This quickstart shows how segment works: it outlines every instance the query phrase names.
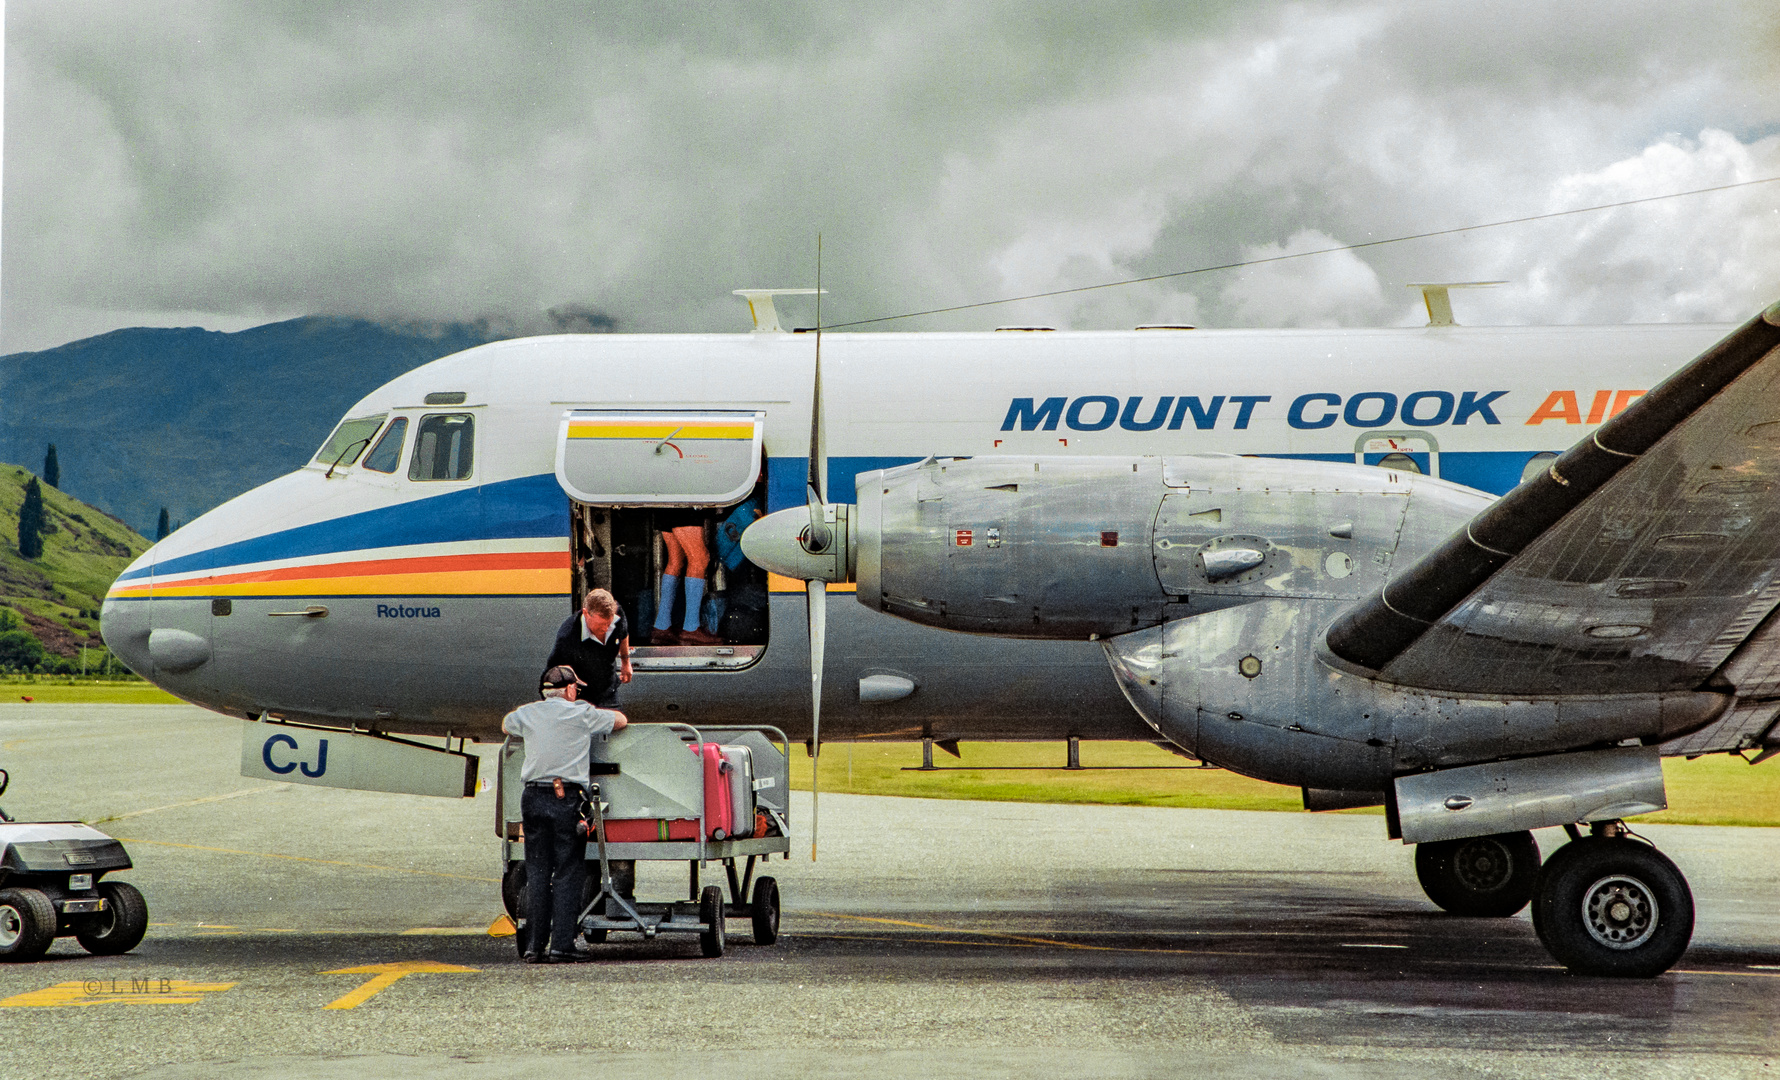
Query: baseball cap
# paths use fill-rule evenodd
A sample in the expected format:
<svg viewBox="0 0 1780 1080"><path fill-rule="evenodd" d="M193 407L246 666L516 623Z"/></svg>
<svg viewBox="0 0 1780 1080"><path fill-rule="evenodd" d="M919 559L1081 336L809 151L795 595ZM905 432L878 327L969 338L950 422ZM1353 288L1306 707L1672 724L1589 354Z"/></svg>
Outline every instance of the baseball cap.
<svg viewBox="0 0 1780 1080"><path fill-rule="evenodd" d="M571 666L565 665L558 665L545 672L541 681L541 689L563 688L570 685L583 686L587 685L584 681L580 680Z"/></svg>

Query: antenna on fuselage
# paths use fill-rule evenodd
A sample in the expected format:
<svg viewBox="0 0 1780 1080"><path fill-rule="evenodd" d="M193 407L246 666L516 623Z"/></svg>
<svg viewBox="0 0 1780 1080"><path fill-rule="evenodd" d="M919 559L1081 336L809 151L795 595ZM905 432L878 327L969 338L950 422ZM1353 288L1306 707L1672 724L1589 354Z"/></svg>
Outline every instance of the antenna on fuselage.
<svg viewBox="0 0 1780 1080"><path fill-rule="evenodd" d="M1455 288L1475 288L1490 287L1508 283L1504 281L1472 281L1472 282L1409 283L1407 287L1421 289L1429 317L1428 327L1444 327L1458 325L1454 318L1448 290Z"/></svg>

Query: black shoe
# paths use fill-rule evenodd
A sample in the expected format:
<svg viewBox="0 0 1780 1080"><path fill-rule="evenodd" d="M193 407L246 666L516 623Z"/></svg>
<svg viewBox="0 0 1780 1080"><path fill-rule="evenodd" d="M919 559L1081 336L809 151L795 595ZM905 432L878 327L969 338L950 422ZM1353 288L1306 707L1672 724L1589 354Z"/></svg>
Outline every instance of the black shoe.
<svg viewBox="0 0 1780 1080"><path fill-rule="evenodd" d="M542 954L535 952L526 952L521 955L522 962L529 964L538 964L546 962Z"/></svg>
<svg viewBox="0 0 1780 1080"><path fill-rule="evenodd" d="M589 954L579 951L564 952L553 950L548 953L548 962L554 964L589 962L595 958Z"/></svg>

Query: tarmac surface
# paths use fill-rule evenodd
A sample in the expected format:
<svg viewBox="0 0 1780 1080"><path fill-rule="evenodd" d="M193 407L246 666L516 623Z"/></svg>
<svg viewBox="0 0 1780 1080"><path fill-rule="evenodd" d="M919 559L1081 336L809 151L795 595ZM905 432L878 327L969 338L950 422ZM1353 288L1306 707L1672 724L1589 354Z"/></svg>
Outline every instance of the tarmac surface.
<svg viewBox="0 0 1780 1080"><path fill-rule="evenodd" d="M19 819L85 819L126 842L152 913L149 937L129 956L96 959L63 938L39 964L0 966L0 1077L517 1077L547 1070L597 1077L1160 1076L1365 1078L1776 1076L1780 1062L1780 830L1654 826L1645 830L1689 874L1699 910L1693 946L1673 972L1648 982L1572 978L1539 947L1527 918L1472 920L1441 915L1416 887L1409 848L1385 840L1380 818L823 796L821 861L809 861L807 795L793 807L799 845L769 869L784 891L783 938L772 948L751 945L746 921L732 922L728 955L703 960L695 939L612 936L599 963L538 968L517 963L512 940L486 934L499 909L492 795L459 801L270 784L238 776L240 723L184 706L0 705L0 763L14 778L3 805ZM674 899L687 888L684 864L645 864L638 895ZM1548 853L1563 840L1556 831L1538 837Z"/></svg>

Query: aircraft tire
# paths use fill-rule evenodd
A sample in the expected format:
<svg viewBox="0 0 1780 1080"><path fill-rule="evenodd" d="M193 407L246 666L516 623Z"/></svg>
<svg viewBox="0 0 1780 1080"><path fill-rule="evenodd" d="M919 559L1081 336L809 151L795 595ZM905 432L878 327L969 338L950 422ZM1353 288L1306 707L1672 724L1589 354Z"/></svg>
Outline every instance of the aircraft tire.
<svg viewBox="0 0 1780 1080"><path fill-rule="evenodd" d="M1693 897L1684 876L1670 859L1650 845L1630 838L1587 837L1567 843L1543 867L1532 907L1535 930L1551 955L1576 975L1649 979L1666 971L1681 957L1691 939L1694 920Z"/></svg>
<svg viewBox="0 0 1780 1080"><path fill-rule="evenodd" d="M725 906L722 890L716 886L709 886L702 890L699 907L699 920L710 928L699 935L702 954L709 958L721 957L724 953L726 944L725 923Z"/></svg>
<svg viewBox="0 0 1780 1080"><path fill-rule="evenodd" d="M148 907L140 891L128 883L120 881L101 881L96 888L106 902L106 910L87 917L76 925L74 935L81 946L92 955L119 955L129 952L141 942L148 926Z"/></svg>
<svg viewBox="0 0 1780 1080"><path fill-rule="evenodd" d="M1524 831L1418 844L1415 855L1417 877L1429 899L1453 915L1473 917L1509 917L1523 909L1533 897L1540 869L1540 851L1531 831Z"/></svg>
<svg viewBox="0 0 1780 1080"><path fill-rule="evenodd" d="M751 912L753 940L756 945L771 945L778 939L781 909L779 891L775 878L763 876L756 881L752 892Z"/></svg>
<svg viewBox="0 0 1780 1080"><path fill-rule="evenodd" d="M43 891L30 888L11 888L0 891L0 962L32 962L42 957L53 942L57 928L57 914L53 903Z"/></svg>

